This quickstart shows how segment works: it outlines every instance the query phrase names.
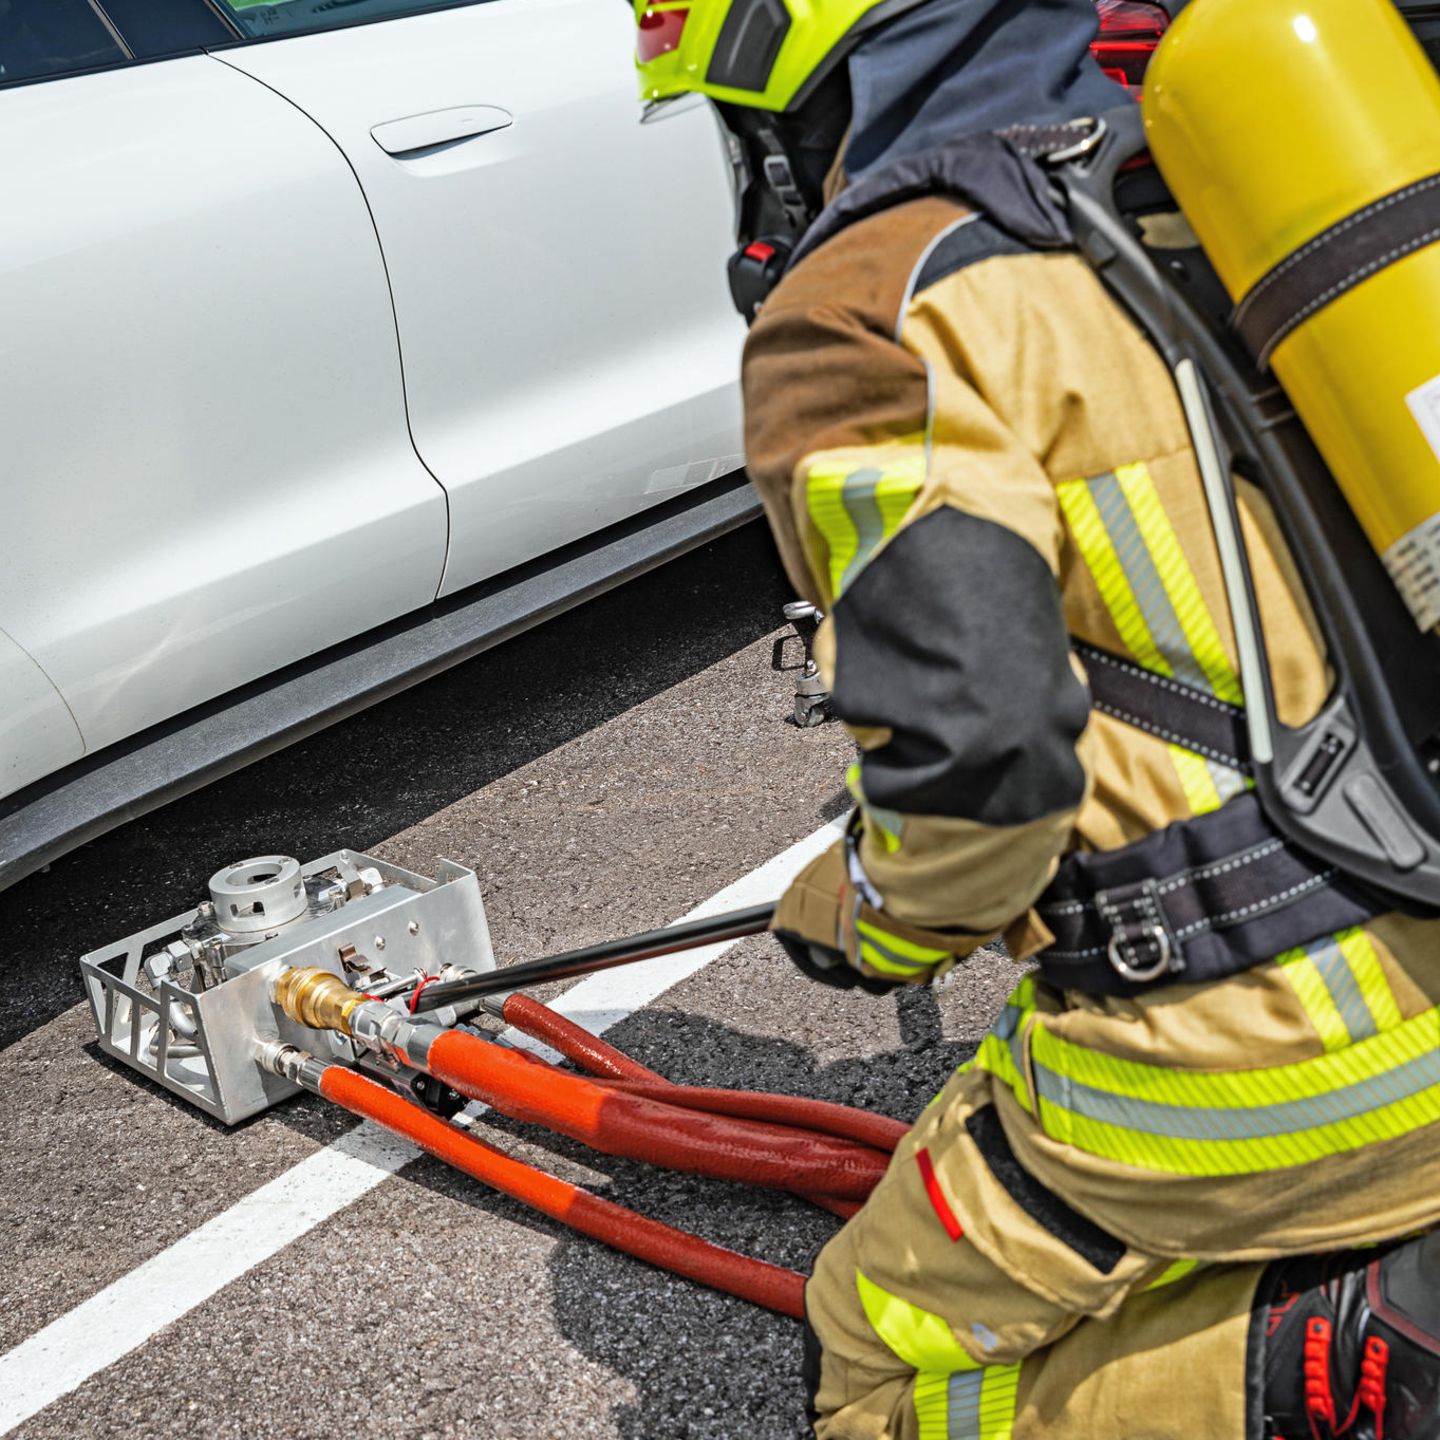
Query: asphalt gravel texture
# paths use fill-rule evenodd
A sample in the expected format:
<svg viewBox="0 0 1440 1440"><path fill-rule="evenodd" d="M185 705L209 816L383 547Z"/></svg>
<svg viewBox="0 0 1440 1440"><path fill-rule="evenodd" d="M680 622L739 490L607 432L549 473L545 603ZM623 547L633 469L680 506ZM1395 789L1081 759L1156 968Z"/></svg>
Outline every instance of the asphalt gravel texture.
<svg viewBox="0 0 1440 1440"><path fill-rule="evenodd" d="M317 1097L299 1098L229 1130L100 1054L78 980L77 956L197 903L213 870L248 855L285 852L307 860L348 845L429 874L441 856L477 869L501 965L668 923L844 811L843 772L853 752L838 725L803 731L789 724L790 682L769 667L788 588L765 532L754 524L308 741L98 840L0 895L5 980L0 989L0 1142L9 1168L0 1201L7 1251L0 1352L10 1348L354 1126ZM806 1435L799 1325L675 1278L579 1237L427 1158L413 1163L11 1433L27 1437L446 1435L546 1440L776 1440ZM912 1119L976 1045L1019 972L1002 954L983 952L948 989L878 997L827 989L803 978L765 936L745 941L607 1033L612 1041L675 1081L813 1095ZM745 1252L806 1270L837 1222L797 1200L614 1160L488 1117L480 1124L514 1152L639 1210Z"/></svg>

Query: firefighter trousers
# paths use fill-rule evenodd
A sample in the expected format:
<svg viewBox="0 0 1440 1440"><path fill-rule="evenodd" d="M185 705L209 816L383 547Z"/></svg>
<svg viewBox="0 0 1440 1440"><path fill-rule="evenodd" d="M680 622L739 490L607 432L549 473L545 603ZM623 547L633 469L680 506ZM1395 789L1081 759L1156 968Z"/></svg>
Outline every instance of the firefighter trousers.
<svg viewBox="0 0 1440 1440"><path fill-rule="evenodd" d="M818 1440L1199 1440L1253 1440L1246 1434L1246 1370L1252 1303L1265 1264L1198 1263L1144 1254L1110 1236L1033 1182L1010 1154L991 1106L969 1103L985 1092L961 1075L916 1126L865 1208L824 1248L807 1291L807 1368ZM965 1204L966 1218L985 1215L972 1232L936 1185L930 1151L945 1143L973 1148L974 1191Z"/></svg>

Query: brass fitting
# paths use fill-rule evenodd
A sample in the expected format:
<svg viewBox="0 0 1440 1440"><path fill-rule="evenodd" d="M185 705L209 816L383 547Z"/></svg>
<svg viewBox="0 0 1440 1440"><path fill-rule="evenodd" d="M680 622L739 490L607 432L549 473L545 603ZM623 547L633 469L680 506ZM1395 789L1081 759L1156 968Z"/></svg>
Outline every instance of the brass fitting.
<svg viewBox="0 0 1440 1440"><path fill-rule="evenodd" d="M351 989L342 979L328 971L312 967L286 969L276 981L275 999L288 1017L307 1027L350 1034L350 1016L357 1007L366 1002L366 996Z"/></svg>

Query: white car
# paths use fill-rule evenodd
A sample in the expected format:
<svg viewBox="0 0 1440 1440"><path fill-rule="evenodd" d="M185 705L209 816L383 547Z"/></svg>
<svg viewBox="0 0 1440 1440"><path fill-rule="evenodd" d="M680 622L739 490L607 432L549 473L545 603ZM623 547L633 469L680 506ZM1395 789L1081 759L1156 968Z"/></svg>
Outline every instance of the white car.
<svg viewBox="0 0 1440 1440"><path fill-rule="evenodd" d="M703 102L670 106L642 125L632 76L633 16L618 0L278 0L0 0L0 797L0 886L114 824L385 695L754 514L742 475L738 373L743 328L726 291L734 203L720 131Z"/></svg>

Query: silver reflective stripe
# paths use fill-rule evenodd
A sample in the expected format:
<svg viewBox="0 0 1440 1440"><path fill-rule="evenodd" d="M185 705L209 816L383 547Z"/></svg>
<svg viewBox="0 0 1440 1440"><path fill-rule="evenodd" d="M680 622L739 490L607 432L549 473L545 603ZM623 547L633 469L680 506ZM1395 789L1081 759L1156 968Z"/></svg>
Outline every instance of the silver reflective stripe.
<svg viewBox="0 0 1440 1440"><path fill-rule="evenodd" d="M1316 968L1345 1024L1353 1042L1377 1035L1378 1030L1351 968L1339 945L1331 938L1305 946L1306 954Z"/></svg>
<svg viewBox="0 0 1440 1440"><path fill-rule="evenodd" d="M1215 687L1196 659L1181 626L1169 596L1117 478L1112 472L1086 481L1108 533L1112 545L1155 645L1169 664L1176 679L1212 695Z"/></svg>
<svg viewBox="0 0 1440 1440"><path fill-rule="evenodd" d="M980 1411L984 1374L983 1370L955 1372L949 1380L947 1395L947 1440L977 1440L980 1435Z"/></svg>
<svg viewBox="0 0 1440 1440"><path fill-rule="evenodd" d="M1008 1002L991 1028L992 1033L1001 1040L1010 1040L1017 1032L1021 1018L1024 1012L1017 1006Z"/></svg>
<svg viewBox="0 0 1440 1440"><path fill-rule="evenodd" d="M884 537L884 519L875 497L883 472L877 468L870 467L854 471L844 480L841 497L845 510L855 528L857 539L856 551L840 578L838 594L843 592L868 562Z"/></svg>
<svg viewBox="0 0 1440 1440"><path fill-rule="evenodd" d="M1430 1051L1384 1073L1318 1096L1247 1107L1185 1106L1143 1100L1103 1090L1064 1077L1030 1056L1036 1088L1041 1098L1089 1120L1160 1137L1203 1141L1269 1139L1363 1116L1388 1105L1414 1097L1440 1084L1440 1051Z"/></svg>
<svg viewBox="0 0 1440 1440"><path fill-rule="evenodd" d="M1206 759L1206 767L1222 804L1247 789L1246 777L1241 771L1219 762Z"/></svg>

